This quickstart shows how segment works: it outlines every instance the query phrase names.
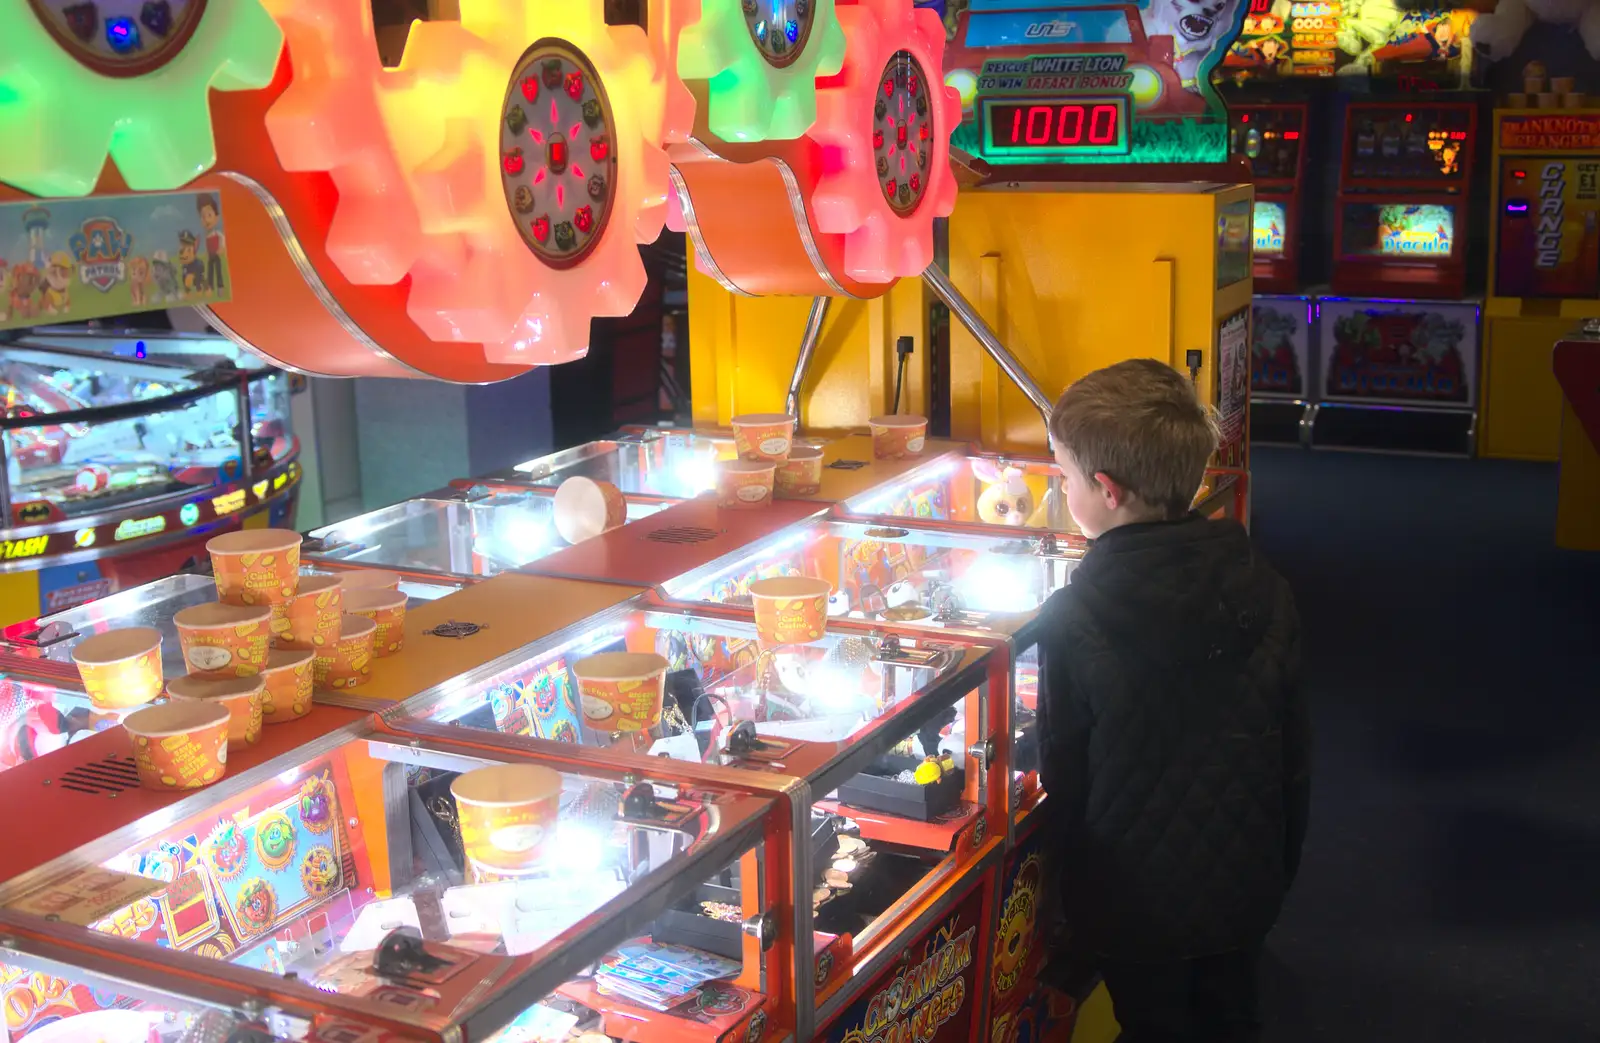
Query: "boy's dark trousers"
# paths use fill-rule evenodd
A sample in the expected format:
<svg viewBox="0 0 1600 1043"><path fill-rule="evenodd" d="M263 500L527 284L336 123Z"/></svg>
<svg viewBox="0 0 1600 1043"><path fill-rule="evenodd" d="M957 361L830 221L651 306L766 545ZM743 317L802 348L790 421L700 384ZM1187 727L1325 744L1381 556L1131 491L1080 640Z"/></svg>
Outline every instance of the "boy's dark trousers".
<svg viewBox="0 0 1600 1043"><path fill-rule="evenodd" d="M1101 962L1101 973L1110 994L1121 1031L1118 1043L1256 1043L1260 1037L1258 972L1263 947L1259 944L1240 950L1190 960L1153 964Z"/></svg>

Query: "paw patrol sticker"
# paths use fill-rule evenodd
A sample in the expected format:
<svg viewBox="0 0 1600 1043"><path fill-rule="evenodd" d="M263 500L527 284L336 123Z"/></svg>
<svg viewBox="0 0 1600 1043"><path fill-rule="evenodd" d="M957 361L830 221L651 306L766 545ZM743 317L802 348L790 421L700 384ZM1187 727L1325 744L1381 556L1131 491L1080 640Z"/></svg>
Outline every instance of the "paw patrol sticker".
<svg viewBox="0 0 1600 1043"><path fill-rule="evenodd" d="M182 305L210 304L230 299L226 245L220 199L214 193L201 192L54 200L48 204L0 203L0 328L26 327L44 322L65 323Z"/></svg>

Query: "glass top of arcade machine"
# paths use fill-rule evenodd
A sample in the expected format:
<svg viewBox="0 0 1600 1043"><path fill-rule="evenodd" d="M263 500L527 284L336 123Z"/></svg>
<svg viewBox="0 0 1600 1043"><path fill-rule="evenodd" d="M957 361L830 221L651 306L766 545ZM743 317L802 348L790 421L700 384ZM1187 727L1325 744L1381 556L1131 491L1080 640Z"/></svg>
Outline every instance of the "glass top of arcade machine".
<svg viewBox="0 0 1600 1043"><path fill-rule="evenodd" d="M387 711L392 726L429 735L451 734L453 728L481 729L742 769L769 781L774 773L807 780L812 877L799 892L812 895L810 934L815 954L834 953L818 966L846 965L884 939L889 910L905 908L944 878L957 858L957 838L979 818L993 791L998 802L1005 781L989 777L969 756L996 728L988 688L990 649L943 635L905 635L889 641L862 626L832 623L817 641L762 650L751 614L720 609L697 612L655 608L646 596L604 612ZM618 721L608 703L584 697L572 668L586 656L617 651L656 652L669 662L662 710L654 725Z"/></svg>
<svg viewBox="0 0 1600 1043"><path fill-rule="evenodd" d="M860 518L894 517L925 521L985 525L1003 529L1047 530L1061 534L1082 535L1067 511L1057 466L1052 461L1011 457L966 456L937 458L893 481L885 483L844 503L845 514Z"/></svg>
<svg viewBox="0 0 1600 1043"><path fill-rule="evenodd" d="M129 627L153 627L162 633L163 666L166 677L182 676L187 670L172 617L181 609L218 600L215 584L210 576L179 574L125 590L40 619L28 626L7 627L0 643L0 664L27 673L57 677L70 676L75 686L78 678L71 652L82 639L107 631ZM459 584L404 579L400 589L414 601L430 601L459 589ZM304 565L302 575L312 575L324 570Z"/></svg>
<svg viewBox="0 0 1600 1043"><path fill-rule="evenodd" d="M748 605L750 582L774 576L805 575L825 579L836 589L829 606L829 615L909 629L1014 635L1051 593L1065 585L1082 552L1054 534L974 534L915 527L915 523L891 524L850 521L821 521L796 531L790 530L749 546L743 554L721 560L668 582L663 590L672 601Z"/></svg>
<svg viewBox="0 0 1600 1043"><path fill-rule="evenodd" d="M0 419L4 420L5 475L11 505L43 504L48 518L80 517L165 496L191 494L237 473L247 452L260 470L286 459L293 451L288 374L262 367L254 357L240 356L216 338L172 338L172 344L63 335L22 338L0 352ZM247 446L241 444L240 419L246 411L251 419ZM241 376L249 399L240 403ZM122 407L110 415L96 412Z"/></svg>
<svg viewBox="0 0 1600 1043"><path fill-rule="evenodd" d="M473 498L423 497L406 501L313 531L303 552L304 560L383 568L426 575L460 577L486 577L515 569L567 547L554 526L554 498L547 493L499 492ZM626 519L634 521L661 510L662 504L628 502Z"/></svg>
<svg viewBox="0 0 1600 1043"><path fill-rule="evenodd" d="M641 429L625 431L611 438L588 443L519 464L495 475L491 479L554 488L570 477L580 476L613 484L624 494L686 500L715 488L715 462L736 456L733 437L692 432Z"/></svg>
<svg viewBox="0 0 1600 1043"><path fill-rule="evenodd" d="M377 1000L395 1021L429 1034L484 1040L514 1021L546 1019L560 1039L570 1027L646 1022L683 995L715 993L719 1003L699 1025L712 1037L728 1031L764 1001L765 957L660 948L675 937L671 908L709 886L731 895L729 933L738 946L746 916L760 917L781 905L763 838L775 802L722 787L681 785L667 773L646 770L638 780L603 767L546 766L523 754L488 753L434 740L392 742L358 724L302 748L282 770L233 777L20 877L0 889L5 920L67 943L94 942L112 958L181 965L184 978L235 990L242 1001L270 995L274 1007L293 1016L358 1018ZM497 846L498 831L479 838L474 817L507 814L458 800L453 785L465 772L506 763L538 766L515 844ZM652 955L674 962L682 977L630 993L627 968Z"/></svg>

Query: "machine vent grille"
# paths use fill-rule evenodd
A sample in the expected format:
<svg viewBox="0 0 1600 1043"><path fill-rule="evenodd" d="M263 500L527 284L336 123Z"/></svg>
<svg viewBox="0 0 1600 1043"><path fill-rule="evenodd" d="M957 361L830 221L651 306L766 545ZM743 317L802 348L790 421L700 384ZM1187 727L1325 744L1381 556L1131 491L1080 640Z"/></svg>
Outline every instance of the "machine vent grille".
<svg viewBox="0 0 1600 1043"><path fill-rule="evenodd" d="M679 545L702 543L716 538L719 532L709 528L694 526L671 526L649 532L644 538L655 542Z"/></svg>
<svg viewBox="0 0 1600 1043"><path fill-rule="evenodd" d="M92 762L69 769L60 776L58 782L61 788L80 793L91 794L110 794L138 788L139 781L133 758L113 756Z"/></svg>

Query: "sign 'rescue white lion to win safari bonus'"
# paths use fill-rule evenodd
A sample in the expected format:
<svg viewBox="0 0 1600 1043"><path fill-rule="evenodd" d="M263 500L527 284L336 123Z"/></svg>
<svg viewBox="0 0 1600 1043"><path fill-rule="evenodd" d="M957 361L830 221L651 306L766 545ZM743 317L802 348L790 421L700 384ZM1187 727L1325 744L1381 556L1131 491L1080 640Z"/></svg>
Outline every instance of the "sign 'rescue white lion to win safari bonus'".
<svg viewBox="0 0 1600 1043"><path fill-rule="evenodd" d="M1210 80L1242 25L1245 0L1144 0L1138 3L1073 3L1060 0L973 0L953 17L953 37L947 54L945 82L958 91L963 105L963 121L951 144L993 164L1036 164L1221 163L1227 159L1226 109Z"/></svg>

